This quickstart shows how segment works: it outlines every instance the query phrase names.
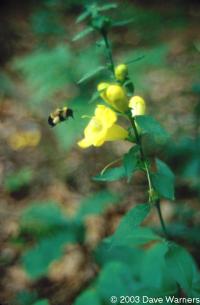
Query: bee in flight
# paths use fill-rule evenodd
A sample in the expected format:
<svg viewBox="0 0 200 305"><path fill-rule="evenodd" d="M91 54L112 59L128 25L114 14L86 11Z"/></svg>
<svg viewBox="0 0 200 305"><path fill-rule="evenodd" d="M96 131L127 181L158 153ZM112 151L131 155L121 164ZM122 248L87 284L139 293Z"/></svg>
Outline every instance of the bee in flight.
<svg viewBox="0 0 200 305"><path fill-rule="evenodd" d="M57 108L54 112L50 113L49 117L48 118L48 124L53 127L57 125L57 124L66 120L70 117L74 118L73 117L73 110L67 107L62 107L64 108Z"/></svg>

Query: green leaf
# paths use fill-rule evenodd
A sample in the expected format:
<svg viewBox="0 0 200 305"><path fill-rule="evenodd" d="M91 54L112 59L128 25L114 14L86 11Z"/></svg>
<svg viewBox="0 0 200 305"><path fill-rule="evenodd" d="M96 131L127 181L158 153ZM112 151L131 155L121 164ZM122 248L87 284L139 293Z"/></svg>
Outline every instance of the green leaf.
<svg viewBox="0 0 200 305"><path fill-rule="evenodd" d="M22 264L25 269L31 278L34 279L38 278L45 275L48 271L48 268L51 262L58 259L62 256L63 252L63 248L67 243L71 243L75 242L74 237L69 230L62 230L62 231L50 237L42 239L39 243L29 250L25 252L23 256L22 257Z"/></svg>
<svg viewBox="0 0 200 305"><path fill-rule="evenodd" d="M87 80L88 80L95 76L99 73L107 69L106 68L105 66L101 66L99 67L98 67L92 71L89 72L84 75L78 82L78 84L80 84L86 81Z"/></svg>
<svg viewBox="0 0 200 305"><path fill-rule="evenodd" d="M115 204L118 204L120 200L120 197L116 194L106 191L101 191L91 196L80 203L80 207L76 215L77 219L83 219L89 215L94 214L100 214L104 212L107 208Z"/></svg>
<svg viewBox="0 0 200 305"><path fill-rule="evenodd" d="M120 166L120 167L111 168L106 170L103 174L98 175L92 178L95 181L111 181L109 182L114 181L124 178L126 175L125 169L124 166Z"/></svg>
<svg viewBox="0 0 200 305"><path fill-rule="evenodd" d="M117 229L114 234L110 237L111 246L133 246L143 244L149 241L154 240L158 240L161 238L160 237L153 233L150 229L146 228L142 228L138 226L144 221L145 217L146 218L150 211L150 205L148 204L142 204L138 205L129 211L122 219Z"/></svg>
<svg viewBox="0 0 200 305"><path fill-rule="evenodd" d="M131 19L124 20L113 22L113 26L115 27L119 27L127 25L134 22L135 18L129 18Z"/></svg>
<svg viewBox="0 0 200 305"><path fill-rule="evenodd" d="M156 142L162 144L169 138L169 134L166 131L160 124L156 119L150 116L144 115L140 115L135 117L136 122L140 128L142 132L143 133L145 134L146 133L150 135L154 140Z"/></svg>
<svg viewBox="0 0 200 305"><path fill-rule="evenodd" d="M138 158L137 154L138 150L138 146L135 146L131 148L128 153L124 155L123 162L127 178L127 180L129 183L131 179L133 174L137 168L138 162Z"/></svg>
<svg viewBox="0 0 200 305"><path fill-rule="evenodd" d="M119 6L115 3L108 3L104 5L103 5L100 7L98 7L98 11L100 12L103 11L107 11L108 10L117 8Z"/></svg>
<svg viewBox="0 0 200 305"><path fill-rule="evenodd" d="M74 305L101 305L101 302L98 294L96 290L94 289L87 289L87 290L80 294L80 296L78 296L73 304Z"/></svg>
<svg viewBox="0 0 200 305"><path fill-rule="evenodd" d="M49 305L49 303L47 299L43 299L39 300L36 302L31 305Z"/></svg>
<svg viewBox="0 0 200 305"><path fill-rule="evenodd" d="M24 168L17 172L15 172L6 176L4 182L4 186L7 192L14 192L20 190L22 187L27 186L30 184L33 178L33 172L28 168Z"/></svg>
<svg viewBox="0 0 200 305"><path fill-rule="evenodd" d="M72 41L76 41L81 39L88 35L92 32L93 32L93 28L91 27L87 27L89 28L86 28L82 31L78 33L73 37Z"/></svg>
<svg viewBox="0 0 200 305"><path fill-rule="evenodd" d="M154 245L146 251L141 263L141 275L140 273L142 283L148 287L150 288L151 287L167 291L172 291L176 292L177 290L177 286L176 282L172 279L168 271L167 264L166 266L165 256L168 250L168 243L164 241L165 242L158 243ZM153 282L152 279L152 274L153 276Z"/></svg>
<svg viewBox="0 0 200 305"><path fill-rule="evenodd" d="M194 293L194 290L196 290L196 284L197 276L199 279L199 273L197 269L196 265L191 255L183 248L175 244L171 244L167 253L166 252L166 257L167 267L169 271L171 276L180 286L189 297L193 297Z"/></svg>
<svg viewBox="0 0 200 305"><path fill-rule="evenodd" d="M37 202L33 203L26 208L23 212L20 218L20 225L21 229L27 233L29 233L40 236L41 237L49 232L67 225L68 223L67 218L64 216L62 211L58 204L54 202L49 201L47 202Z"/></svg>
<svg viewBox="0 0 200 305"><path fill-rule="evenodd" d="M131 272L134 276L139 277L140 275L142 259L143 255L145 254L143 249L130 247L126 246L111 246L109 239L104 239L100 245L99 245L95 251L95 260L100 266L101 267L106 264L110 262L117 261L121 262L129 266Z"/></svg>
<svg viewBox="0 0 200 305"><path fill-rule="evenodd" d="M15 300L16 298L16 303L20 305L32 305L38 298L37 293L35 291L31 291L24 289L25 290L20 290L16 295Z"/></svg>
<svg viewBox="0 0 200 305"><path fill-rule="evenodd" d="M134 59L131 59L125 62L125 64L127 64L128 65L141 60L145 57L145 55L141 55L143 56L140 56Z"/></svg>
<svg viewBox="0 0 200 305"><path fill-rule="evenodd" d="M123 295L133 295L134 293L134 288L132 275L129 267L125 264L118 262L112 262L105 265L99 276L98 283L98 289L101 296L105 301L109 300L111 296L114 296L119 297Z"/></svg>
<svg viewBox="0 0 200 305"><path fill-rule="evenodd" d="M76 23L79 23L86 19L88 16L89 18L90 12L87 10L85 11L81 14L80 14L76 20Z"/></svg>
<svg viewBox="0 0 200 305"><path fill-rule="evenodd" d="M152 179L152 183L155 190L160 196L171 200L174 200L175 196L174 195L175 189L174 191L175 178L173 173L166 163L158 159L156 159L157 172L151 174Z"/></svg>
<svg viewBox="0 0 200 305"><path fill-rule="evenodd" d="M91 103L95 102L96 100L100 98L100 95L98 91L95 91L92 96L88 103L90 104Z"/></svg>

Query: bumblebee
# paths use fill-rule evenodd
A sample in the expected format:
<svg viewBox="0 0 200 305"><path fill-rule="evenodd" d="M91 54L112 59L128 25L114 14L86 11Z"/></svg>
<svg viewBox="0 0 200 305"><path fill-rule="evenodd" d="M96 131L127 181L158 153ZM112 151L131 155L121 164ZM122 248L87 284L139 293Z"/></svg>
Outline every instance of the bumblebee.
<svg viewBox="0 0 200 305"><path fill-rule="evenodd" d="M66 120L70 117L74 118L73 117L73 110L67 107L62 107L64 108L57 108L54 112L50 113L49 117L48 118L48 124L53 127L57 125L57 124Z"/></svg>

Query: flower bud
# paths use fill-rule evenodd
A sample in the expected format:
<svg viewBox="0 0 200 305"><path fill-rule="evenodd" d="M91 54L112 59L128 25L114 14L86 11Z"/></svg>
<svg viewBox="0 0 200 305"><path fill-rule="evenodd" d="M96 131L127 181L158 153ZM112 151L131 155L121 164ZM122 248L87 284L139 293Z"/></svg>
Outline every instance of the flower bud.
<svg viewBox="0 0 200 305"><path fill-rule="evenodd" d="M115 71L115 76L117 80L123 82L126 78L128 75L128 69L127 65L123 64L121 64L116 67L114 73Z"/></svg>
<svg viewBox="0 0 200 305"><path fill-rule="evenodd" d="M106 97L106 90L109 86L109 83L103 82L101 83L99 83L97 87L97 89L102 99L107 102Z"/></svg>
<svg viewBox="0 0 200 305"><path fill-rule="evenodd" d="M112 84L114 85L109 85L106 90L106 102L112 106L115 109L120 112L124 112L127 111L128 107L128 99L126 95L126 93L123 87L119 85L116 85Z"/></svg>
<svg viewBox="0 0 200 305"><path fill-rule="evenodd" d="M129 101L129 108L131 108L132 117L133 116L140 115L144 115L146 112L146 104L143 98L139 96L133 96Z"/></svg>

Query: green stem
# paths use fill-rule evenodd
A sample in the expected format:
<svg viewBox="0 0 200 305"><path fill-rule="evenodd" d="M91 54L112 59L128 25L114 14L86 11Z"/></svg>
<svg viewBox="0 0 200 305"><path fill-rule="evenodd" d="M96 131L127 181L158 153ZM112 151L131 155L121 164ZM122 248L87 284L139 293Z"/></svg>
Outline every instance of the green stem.
<svg viewBox="0 0 200 305"><path fill-rule="evenodd" d="M141 159L142 160L144 165L147 178L149 187L149 203L153 205L155 205L163 231L167 239L169 238L164 221L161 210L160 204L160 200L156 200L152 198L153 189L152 184L149 168L147 160L146 160L142 145L141 137L139 136L135 121L135 119L131 117L130 116L130 120L135 134L136 142L139 147Z"/></svg>
<svg viewBox="0 0 200 305"><path fill-rule="evenodd" d="M147 178L149 187L149 203L156 206L156 207L160 221L163 231L167 239L169 236L167 232L162 214L160 206L160 200L157 200L153 199L152 195L153 191L152 183L149 168L148 163L145 157L145 155L143 149L141 138L139 134L138 133L137 127L135 121L135 119L133 117L129 116L129 119L133 128L136 140L136 142L139 147L141 159L144 165ZM114 63L112 55L112 51L108 40L107 32L103 31L101 33L103 37L105 44L107 52L108 60L110 61L111 69L112 72L115 79L114 67Z"/></svg>
<svg viewBox="0 0 200 305"><path fill-rule="evenodd" d="M164 221L161 210L160 204L160 200L157 200L155 204L158 214L162 228L166 238L169 239L169 237Z"/></svg>
<svg viewBox="0 0 200 305"><path fill-rule="evenodd" d="M105 44L107 52L107 56L111 66L111 70L115 78L114 69L114 63L113 59L112 52L108 38L108 36L107 32L103 31L101 33L103 37Z"/></svg>

